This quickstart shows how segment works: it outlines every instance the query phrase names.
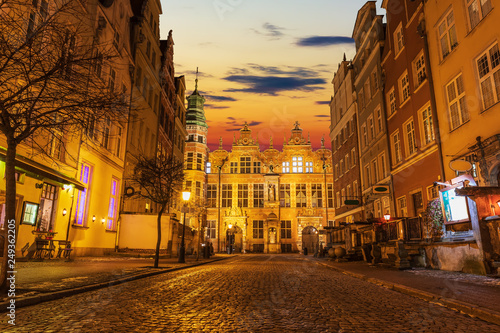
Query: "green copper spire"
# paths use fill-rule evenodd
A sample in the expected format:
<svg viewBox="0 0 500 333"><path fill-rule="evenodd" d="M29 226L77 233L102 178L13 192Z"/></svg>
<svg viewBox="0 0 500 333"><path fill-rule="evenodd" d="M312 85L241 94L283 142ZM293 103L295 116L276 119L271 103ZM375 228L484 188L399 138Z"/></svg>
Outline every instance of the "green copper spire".
<svg viewBox="0 0 500 333"><path fill-rule="evenodd" d="M197 68L195 84L195 89L193 93L187 98L188 103L188 107L186 115L186 125L195 125L204 127L208 128L204 111L204 106L205 98L199 94L198 90L198 68Z"/></svg>

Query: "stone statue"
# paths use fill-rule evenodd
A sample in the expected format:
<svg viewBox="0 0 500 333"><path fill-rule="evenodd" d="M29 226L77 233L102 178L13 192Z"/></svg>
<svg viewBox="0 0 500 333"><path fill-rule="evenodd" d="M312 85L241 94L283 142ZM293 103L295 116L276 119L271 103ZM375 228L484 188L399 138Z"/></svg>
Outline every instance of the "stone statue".
<svg viewBox="0 0 500 333"><path fill-rule="evenodd" d="M269 187L269 201L275 201L275 188L274 184L270 184Z"/></svg>

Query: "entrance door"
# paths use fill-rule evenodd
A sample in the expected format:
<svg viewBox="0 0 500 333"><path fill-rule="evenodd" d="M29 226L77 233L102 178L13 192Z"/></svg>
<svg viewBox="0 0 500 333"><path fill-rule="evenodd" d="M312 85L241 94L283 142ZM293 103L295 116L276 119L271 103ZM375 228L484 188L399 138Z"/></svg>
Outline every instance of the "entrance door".
<svg viewBox="0 0 500 333"><path fill-rule="evenodd" d="M241 228L237 226L234 226L234 232L233 241L234 241L233 245L233 249L234 253L240 253L242 252L243 244L243 233Z"/></svg>
<svg viewBox="0 0 500 333"><path fill-rule="evenodd" d="M311 226L307 226L309 227L304 228L302 232L302 248L303 250L307 249L307 253L312 254L314 254L319 245L319 234L317 229Z"/></svg>
<svg viewBox="0 0 500 333"><path fill-rule="evenodd" d="M50 184L44 183L43 185L41 198L40 201L40 211L39 216L38 227L40 231L50 231L54 230L54 223L53 212L55 208L56 190L56 186Z"/></svg>

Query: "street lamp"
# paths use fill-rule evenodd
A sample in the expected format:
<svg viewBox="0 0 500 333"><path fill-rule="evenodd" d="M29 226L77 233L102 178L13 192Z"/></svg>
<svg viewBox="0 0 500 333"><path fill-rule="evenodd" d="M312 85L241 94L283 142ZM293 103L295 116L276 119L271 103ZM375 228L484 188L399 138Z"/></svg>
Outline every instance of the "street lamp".
<svg viewBox="0 0 500 333"><path fill-rule="evenodd" d="M390 214L384 214L384 218L387 223L390 219L391 217L391 215Z"/></svg>
<svg viewBox="0 0 500 333"><path fill-rule="evenodd" d="M228 225L227 236L227 240L228 244L227 251L228 254L232 254L232 224L230 224Z"/></svg>
<svg viewBox="0 0 500 333"><path fill-rule="evenodd" d="M182 191L182 196L184 203L184 213L183 230L182 234L180 250L178 263L185 263L185 227L186 221L187 205L187 201L189 201L190 196L190 192L186 191Z"/></svg>

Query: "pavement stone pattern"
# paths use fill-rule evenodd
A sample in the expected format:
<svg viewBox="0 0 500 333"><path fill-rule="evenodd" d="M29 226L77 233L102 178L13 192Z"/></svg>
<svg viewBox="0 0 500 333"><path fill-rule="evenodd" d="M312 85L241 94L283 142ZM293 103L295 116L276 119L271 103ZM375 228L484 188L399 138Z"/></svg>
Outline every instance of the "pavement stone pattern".
<svg viewBox="0 0 500 333"><path fill-rule="evenodd" d="M495 325L419 299L393 291L335 271L299 256L263 255L247 255L211 264L163 274L16 310L16 327L8 325L5 319L0 323L0 332L236 332L500 332L500 326Z"/></svg>

